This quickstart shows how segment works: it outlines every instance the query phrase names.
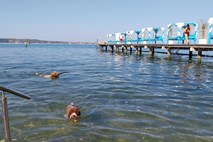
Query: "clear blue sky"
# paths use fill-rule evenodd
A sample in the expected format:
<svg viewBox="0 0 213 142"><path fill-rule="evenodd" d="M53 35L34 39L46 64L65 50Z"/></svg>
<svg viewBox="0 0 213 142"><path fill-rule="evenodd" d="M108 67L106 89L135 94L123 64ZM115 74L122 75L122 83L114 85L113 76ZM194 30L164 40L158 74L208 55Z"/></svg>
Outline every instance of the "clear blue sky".
<svg viewBox="0 0 213 142"><path fill-rule="evenodd" d="M75 41L93 41L105 39L106 35L110 33L123 32L130 30L137 30L144 27L155 26L161 26L166 27L168 23L179 22L200 22L201 19L208 20L208 18L213 17L212 7L213 5L213 0L0 0L0 38L29 38L45 40Z"/></svg>

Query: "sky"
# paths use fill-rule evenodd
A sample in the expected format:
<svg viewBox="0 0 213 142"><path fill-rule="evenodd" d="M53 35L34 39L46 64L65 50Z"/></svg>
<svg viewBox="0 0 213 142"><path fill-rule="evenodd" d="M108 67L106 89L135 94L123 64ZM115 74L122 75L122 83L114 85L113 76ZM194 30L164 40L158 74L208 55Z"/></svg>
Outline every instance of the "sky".
<svg viewBox="0 0 213 142"><path fill-rule="evenodd" d="M132 30L140 30L146 27L167 27L167 24L179 22L195 22L199 23L202 19L206 21L213 16L212 7L213 9L213 0L0 0L0 38L25 38L45 40L77 42L77 41L90 42L106 40L106 35L111 33L124 32Z"/></svg>

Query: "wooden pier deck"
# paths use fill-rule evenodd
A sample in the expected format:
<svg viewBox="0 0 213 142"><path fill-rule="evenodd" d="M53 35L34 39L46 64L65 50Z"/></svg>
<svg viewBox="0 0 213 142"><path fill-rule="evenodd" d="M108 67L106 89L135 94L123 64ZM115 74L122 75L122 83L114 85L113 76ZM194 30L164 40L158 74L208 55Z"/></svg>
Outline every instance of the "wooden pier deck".
<svg viewBox="0 0 213 142"><path fill-rule="evenodd" d="M111 51L117 51L121 49L122 51L126 50L131 52L133 48L134 49L141 54L143 48L148 48L150 54L154 55L155 51L155 49L161 49L167 52L168 56L171 56L171 50L188 50L189 52L188 54L189 58L192 58L193 52L196 51L197 51L198 60L199 58L200 60L203 55L202 56L202 51L213 51L213 44L114 44L102 43L98 43L97 45L103 48L105 48L105 50L109 50L106 48L111 48Z"/></svg>

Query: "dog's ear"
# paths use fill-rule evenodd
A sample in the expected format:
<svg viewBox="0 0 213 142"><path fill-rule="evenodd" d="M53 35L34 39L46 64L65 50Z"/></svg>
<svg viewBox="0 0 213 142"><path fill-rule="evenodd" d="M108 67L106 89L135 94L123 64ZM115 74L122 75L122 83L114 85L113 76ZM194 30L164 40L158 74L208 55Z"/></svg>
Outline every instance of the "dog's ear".
<svg viewBox="0 0 213 142"><path fill-rule="evenodd" d="M69 118L70 116L73 112L72 108L69 106L66 108L66 113Z"/></svg>
<svg viewBox="0 0 213 142"><path fill-rule="evenodd" d="M76 113L79 117L81 114L80 110L78 109L77 108Z"/></svg>

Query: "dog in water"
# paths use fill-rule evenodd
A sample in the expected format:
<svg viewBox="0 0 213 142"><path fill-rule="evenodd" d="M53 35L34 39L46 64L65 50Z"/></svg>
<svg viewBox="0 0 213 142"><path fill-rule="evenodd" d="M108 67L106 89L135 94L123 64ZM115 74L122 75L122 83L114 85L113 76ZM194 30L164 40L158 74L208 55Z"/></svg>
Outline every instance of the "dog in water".
<svg viewBox="0 0 213 142"><path fill-rule="evenodd" d="M72 103L66 107L65 110L65 117L72 120L73 122L77 122L80 117L81 113L79 108L75 105Z"/></svg>
<svg viewBox="0 0 213 142"><path fill-rule="evenodd" d="M67 72L63 72L59 73L55 71L52 72L48 75L44 75L37 73L36 74L37 76L45 78L49 78L53 80L54 80L58 79L60 75L64 73L69 73Z"/></svg>

